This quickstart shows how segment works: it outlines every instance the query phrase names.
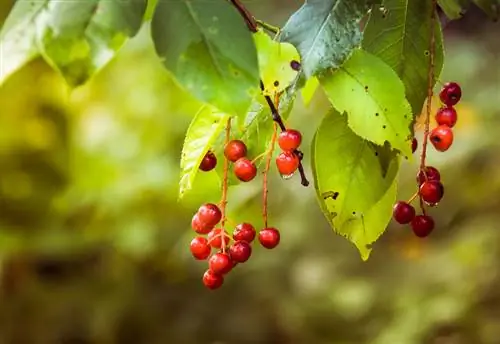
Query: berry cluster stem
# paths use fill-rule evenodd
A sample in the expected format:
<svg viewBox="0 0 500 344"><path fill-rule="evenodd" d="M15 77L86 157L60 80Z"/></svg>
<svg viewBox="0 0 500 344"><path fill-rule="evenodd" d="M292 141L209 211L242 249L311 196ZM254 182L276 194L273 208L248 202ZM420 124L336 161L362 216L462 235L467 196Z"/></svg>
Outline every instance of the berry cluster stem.
<svg viewBox="0 0 500 344"><path fill-rule="evenodd" d="M220 207L222 215L221 222L221 234L222 248L222 252L225 253L226 245L226 239L224 234L225 232L225 226L227 218L226 212L227 200L228 183L229 165L229 160L224 156L223 172L222 191L222 198L220 203ZM231 121L231 117L229 117L226 124L225 131L225 145L230 141Z"/></svg>
<svg viewBox="0 0 500 344"><path fill-rule="evenodd" d="M268 174L270 167L276 141L277 137L277 126L278 125L274 124L273 133L267 155L265 168L263 176L263 206L262 211L264 226L264 228L268 228Z"/></svg>

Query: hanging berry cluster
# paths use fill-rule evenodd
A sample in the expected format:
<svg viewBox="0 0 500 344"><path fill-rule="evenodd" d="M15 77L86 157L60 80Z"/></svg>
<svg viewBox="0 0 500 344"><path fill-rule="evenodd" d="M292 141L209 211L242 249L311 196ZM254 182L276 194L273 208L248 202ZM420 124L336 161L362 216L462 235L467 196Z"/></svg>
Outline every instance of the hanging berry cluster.
<svg viewBox="0 0 500 344"><path fill-rule="evenodd" d="M439 170L432 166L425 166L425 154L427 135L424 133L424 141L422 149L422 165L418 172L416 179L418 190L412 198L408 201L398 201L393 208L393 217L395 221L401 224L410 224L415 235L419 237L426 237L433 231L435 224L434 219L426 213L426 206L433 207L440 202L444 194L444 187L441 181L441 176ZM442 152L447 151L453 143L453 133L452 129L457 121L457 113L454 107L460 100L462 94L460 86L454 82L450 82L443 85L439 95L441 101L443 105L436 113L435 118L437 125L427 137L437 151ZM422 214L416 216L416 210L410 203L418 197ZM417 151L418 141L414 138L412 142L412 148L413 152Z"/></svg>

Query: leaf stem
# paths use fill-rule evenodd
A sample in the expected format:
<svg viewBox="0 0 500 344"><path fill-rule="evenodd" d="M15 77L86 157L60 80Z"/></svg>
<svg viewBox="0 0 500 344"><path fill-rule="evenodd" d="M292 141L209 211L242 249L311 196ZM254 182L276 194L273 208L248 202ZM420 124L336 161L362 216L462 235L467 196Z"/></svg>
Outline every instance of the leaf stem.
<svg viewBox="0 0 500 344"><path fill-rule="evenodd" d="M264 226L264 228L268 228L268 173L269 171L277 136L277 127L276 122L273 127L273 133L268 151L267 156L266 163L264 171L263 180L263 207L262 211Z"/></svg>
<svg viewBox="0 0 500 344"><path fill-rule="evenodd" d="M225 225L227 218L226 208L227 204L228 179L229 164L229 160L224 156L223 172L222 191L222 199L220 205L222 215L221 224L221 232L222 252L225 253L226 247ZM225 133L225 145L230 141L231 121L231 117L229 117L226 124Z"/></svg>
<svg viewBox="0 0 500 344"><path fill-rule="evenodd" d="M240 0L229 0L232 4L239 12L245 21L250 31L254 33L258 31L257 23L258 25L258 23L251 13L248 10L241 2Z"/></svg>
<svg viewBox="0 0 500 344"><path fill-rule="evenodd" d="M257 25L275 34L279 34L281 29L278 27L265 22L258 19L255 19Z"/></svg>

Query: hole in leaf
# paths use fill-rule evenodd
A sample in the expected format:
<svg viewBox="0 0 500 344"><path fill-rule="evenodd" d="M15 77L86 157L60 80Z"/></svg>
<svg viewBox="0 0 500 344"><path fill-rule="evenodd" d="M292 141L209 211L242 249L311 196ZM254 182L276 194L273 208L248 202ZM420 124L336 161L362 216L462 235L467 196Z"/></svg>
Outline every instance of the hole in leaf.
<svg viewBox="0 0 500 344"><path fill-rule="evenodd" d="M279 85L279 81L277 80L275 81L274 81L273 85L276 87L280 86Z"/></svg>

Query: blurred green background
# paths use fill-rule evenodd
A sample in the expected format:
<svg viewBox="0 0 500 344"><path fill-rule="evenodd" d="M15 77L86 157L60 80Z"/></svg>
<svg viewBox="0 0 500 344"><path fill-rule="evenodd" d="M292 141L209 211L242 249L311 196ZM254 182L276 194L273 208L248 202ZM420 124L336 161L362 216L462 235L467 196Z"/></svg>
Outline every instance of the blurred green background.
<svg viewBox="0 0 500 344"><path fill-rule="evenodd" d="M180 154L185 130L200 104L177 87L155 56L146 26L137 37L130 41L112 62L86 85L70 93L61 78L39 59L17 72L0 90L0 343L41 343L87 344L138 343L209 344L257 343L492 344L500 343L500 186L500 65L499 24L491 23L478 11L470 11L466 18L446 27L446 63L442 81L455 80L464 86L454 146L446 154L431 152L430 163L441 169L446 190L443 202L431 212L438 222L435 232L426 240L415 239L408 228L391 225L376 245L369 262L362 262L354 246L332 232L317 205L313 187L302 188L297 177L283 182L274 171L270 189L270 223L282 231L282 243L272 252L255 246L253 259L229 274L222 289L215 292L206 290L200 281L207 263L192 260L188 246L193 235L189 221L201 202L220 200L218 180L210 173L198 179L196 190L181 203L177 202ZM235 222L248 221L262 227L260 180L231 190L229 197L230 218ZM287 124L301 129L309 142L329 103L319 91L308 109L299 102ZM302 2L253 0L246 3L258 18L280 25ZM407 200L413 192L417 164L404 164L399 197ZM1 2L0 13L3 19L13 1ZM309 166L308 146L303 146Z"/></svg>

